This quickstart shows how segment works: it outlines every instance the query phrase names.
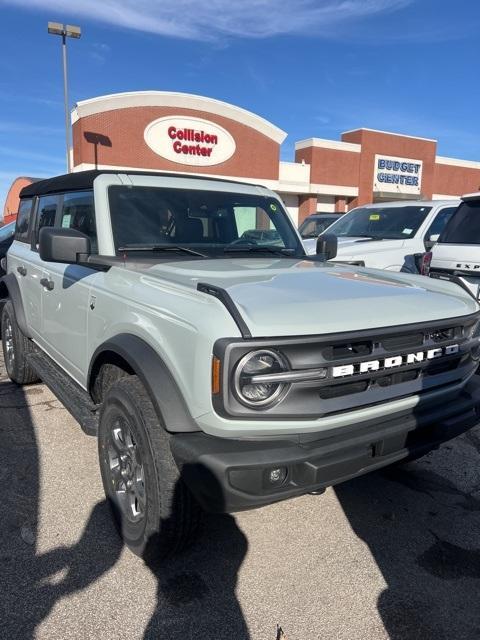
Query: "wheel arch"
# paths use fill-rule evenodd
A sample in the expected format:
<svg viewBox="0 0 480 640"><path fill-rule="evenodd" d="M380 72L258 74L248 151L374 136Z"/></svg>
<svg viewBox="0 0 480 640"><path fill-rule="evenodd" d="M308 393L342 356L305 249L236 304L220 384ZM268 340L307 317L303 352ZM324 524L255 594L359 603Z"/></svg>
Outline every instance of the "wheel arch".
<svg viewBox="0 0 480 640"><path fill-rule="evenodd" d="M87 388L91 394L95 381L103 364L113 364L119 366L126 365L131 373L137 375L146 389L159 415L162 419L167 430L173 432L191 432L200 430L189 411L184 398L178 386L166 364L154 349L142 339L132 334L120 334L103 343L96 349L92 357L87 378Z"/></svg>
<svg viewBox="0 0 480 640"><path fill-rule="evenodd" d="M21 331L26 337L31 338L27 323L19 285L15 277L12 273L10 273L0 278L0 301L5 301L6 299L10 299L14 308L15 318Z"/></svg>

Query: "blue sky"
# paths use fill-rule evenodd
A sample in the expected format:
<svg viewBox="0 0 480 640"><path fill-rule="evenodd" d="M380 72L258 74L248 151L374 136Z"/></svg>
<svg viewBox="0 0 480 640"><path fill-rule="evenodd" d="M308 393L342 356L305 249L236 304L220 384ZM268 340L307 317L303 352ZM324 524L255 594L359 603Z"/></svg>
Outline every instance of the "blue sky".
<svg viewBox="0 0 480 640"><path fill-rule="evenodd" d="M338 139L342 131L363 126L438 139L438 154L480 161L480 90L478 81L480 56L480 3L473 0L236 0L79 0L0 0L0 213L11 181L18 175L49 176L65 171L60 38L47 35L46 24L48 20L82 25L82 39L69 42L70 102L113 92L150 89L191 92L224 100L258 113L289 133L281 152L284 160L293 160L294 141L311 136Z"/></svg>

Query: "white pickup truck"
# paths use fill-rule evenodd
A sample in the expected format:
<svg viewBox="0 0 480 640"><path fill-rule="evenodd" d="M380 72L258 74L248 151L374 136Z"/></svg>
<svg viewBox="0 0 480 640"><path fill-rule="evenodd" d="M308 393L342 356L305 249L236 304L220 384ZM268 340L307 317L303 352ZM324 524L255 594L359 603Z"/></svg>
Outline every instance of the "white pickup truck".
<svg viewBox="0 0 480 640"><path fill-rule="evenodd" d="M431 201L399 201L367 205L353 209L329 227L327 233L335 235L338 240L338 252L335 261L398 272L419 273L421 260L424 253L432 247L459 204L461 200L433 200ZM303 243L308 254L315 254L316 239L306 239Z"/></svg>

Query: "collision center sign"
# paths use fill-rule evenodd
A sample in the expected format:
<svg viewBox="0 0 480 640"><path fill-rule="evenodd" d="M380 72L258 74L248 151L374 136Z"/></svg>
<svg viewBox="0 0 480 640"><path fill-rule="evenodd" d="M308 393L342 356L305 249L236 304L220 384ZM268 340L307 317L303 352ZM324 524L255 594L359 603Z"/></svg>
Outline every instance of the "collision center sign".
<svg viewBox="0 0 480 640"><path fill-rule="evenodd" d="M423 161L412 159L395 157L376 154L375 159L373 182L373 190L377 192L391 192L417 194L421 194L421 185Z"/></svg>
<svg viewBox="0 0 480 640"><path fill-rule="evenodd" d="M168 116L157 119L146 126L144 134L145 142L155 153L170 161L186 165L201 166L213 166L224 162L232 156L236 149L235 141L229 132L219 125L209 121L197 118L180 116Z"/></svg>

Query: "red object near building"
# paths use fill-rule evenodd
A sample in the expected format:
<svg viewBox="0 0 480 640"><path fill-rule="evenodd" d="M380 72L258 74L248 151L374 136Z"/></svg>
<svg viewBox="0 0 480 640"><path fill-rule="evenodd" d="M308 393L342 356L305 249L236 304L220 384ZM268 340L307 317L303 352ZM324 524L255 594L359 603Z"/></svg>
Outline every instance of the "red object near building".
<svg viewBox="0 0 480 640"><path fill-rule="evenodd" d="M40 179L37 178L24 177L18 177L12 184L8 192L5 203L3 213L3 223L6 224L15 220L17 215L19 202L19 197L20 191L25 187Z"/></svg>

